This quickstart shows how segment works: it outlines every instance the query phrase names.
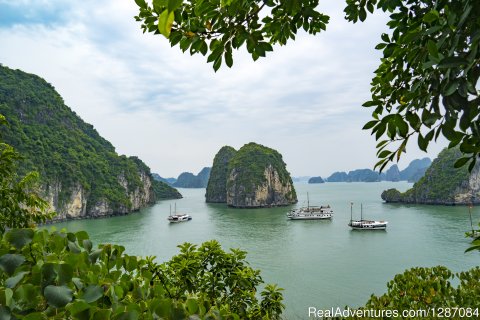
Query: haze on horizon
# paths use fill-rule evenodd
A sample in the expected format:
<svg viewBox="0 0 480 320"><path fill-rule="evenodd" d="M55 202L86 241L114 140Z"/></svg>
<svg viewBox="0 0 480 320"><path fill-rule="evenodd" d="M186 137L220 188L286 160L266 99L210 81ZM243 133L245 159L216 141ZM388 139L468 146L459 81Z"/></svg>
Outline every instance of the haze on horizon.
<svg viewBox="0 0 480 320"><path fill-rule="evenodd" d="M381 56L374 48L379 41L381 33L387 31L383 14L369 17L365 23L350 24L343 19L343 1L328 0L321 3L324 12L332 16L326 31L314 37L302 33L292 42L255 62L242 50L234 53L233 69L222 67L216 74L203 56L192 57L169 45L163 37L143 34L138 23L132 17L138 13L134 0L119 0L71 2L64 0L0 0L0 63L8 67L36 74L50 82L63 97L66 104L115 146L119 154L136 155L163 177L175 177L186 171L196 174L204 167L211 166L216 153L224 144L238 149L244 144L253 141L275 149L281 153L292 176L328 176L334 172L373 167L376 162L375 139L360 128L370 119L371 110L360 106L369 98L371 78ZM413 159L429 157L433 160L446 143L442 140L430 145L428 154L419 150L415 141L411 141L398 166L403 170Z"/></svg>

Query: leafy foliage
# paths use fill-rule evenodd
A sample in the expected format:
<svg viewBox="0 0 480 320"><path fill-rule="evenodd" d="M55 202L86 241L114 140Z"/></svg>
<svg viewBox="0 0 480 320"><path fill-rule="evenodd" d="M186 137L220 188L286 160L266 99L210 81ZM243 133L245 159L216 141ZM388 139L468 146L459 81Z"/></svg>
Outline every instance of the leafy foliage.
<svg viewBox="0 0 480 320"><path fill-rule="evenodd" d="M186 243L180 246L180 254L163 264L155 263L153 257L142 258L125 254L122 246L104 244L95 249L86 232L82 231L75 233L27 229L14 229L7 232L0 240L0 313L3 319L19 318L28 315L28 319L45 319L49 317L59 319L183 319L193 315L195 319L278 319L283 310L281 289L267 284L260 302L256 296L256 287L263 282L258 271L251 269L245 261L246 253L240 250L233 250L229 253L224 252L216 241L209 241L199 247Z"/></svg>
<svg viewBox="0 0 480 320"><path fill-rule="evenodd" d="M79 185L88 193L87 208L96 205L98 201L105 200L114 209L131 206L128 193L143 187L141 175L150 176L150 169L137 157L118 156L112 145L100 136L92 126L84 122L70 109L64 103L61 97L50 84L37 76L0 66L0 112L8 118L9 125L0 129L3 139L17 150L23 157L18 166L19 174L25 175L31 171L38 171L45 191L59 190L58 208L62 207L69 200L73 189ZM163 186L157 190L171 191L168 186ZM119 181L125 180L128 191ZM166 197L160 193L158 197Z"/></svg>
<svg viewBox="0 0 480 320"><path fill-rule="evenodd" d="M362 309L371 310L396 310L400 311L407 310L431 310L434 308L438 310L448 308L452 309L459 308L474 310L480 307L480 291L478 285L478 280L480 276L480 268L476 267L468 271L454 275L451 271L441 265L433 268L413 268L395 276L395 278L387 284L388 292L381 296L372 295L370 299ZM462 318L475 319L477 316L472 313L459 317L454 317L453 313L443 315L447 318ZM437 318L431 312L430 315L411 317L413 319L433 319ZM455 279L460 284L456 287L453 287L451 281Z"/></svg>
<svg viewBox="0 0 480 320"><path fill-rule="evenodd" d="M363 129L370 129L378 141L386 135L387 140L381 140L377 145L379 161L376 165L383 169L388 162L400 158L410 138L416 135L419 148L426 151L429 143L441 134L450 141L450 147L460 145L460 151L469 156L459 159L455 164L456 168L470 162L469 168L472 170L480 150L479 108L480 100L477 84L480 74L480 2L474 0L438 1L429 0L407 1L372 0L365 1L347 0L346 15L349 21L365 20L367 11L373 12L374 7L391 12L390 20L387 24L392 30L391 34L381 34L382 41L376 48L383 51L383 57L372 81L372 98L363 105L367 107L373 107L373 119L365 125ZM398 142L395 152L385 148L393 142Z"/></svg>
<svg viewBox="0 0 480 320"><path fill-rule="evenodd" d="M32 226L36 223L41 223L52 217L54 213L45 213L48 208L48 203L38 196L38 183L39 177L37 172L31 172L20 178L16 172L18 160L22 159L12 146L2 142L0 136L0 233L3 233L7 228ZM0 125L7 125L6 121L4 116L0 114Z"/></svg>
<svg viewBox="0 0 480 320"><path fill-rule="evenodd" d="M267 52L273 51L272 45L276 44L285 45L290 39L294 40L297 32L302 28L311 35L326 29L329 17L317 11L318 0L293 1L279 0L269 0L265 1L253 0L153 0L151 5L144 0L135 0L139 8L139 14L134 18L142 24L143 32L151 32L155 34L163 34L169 41L172 46L178 45L183 52L189 50L190 54L202 53L205 57L208 53L207 62L213 62L213 67L216 72L224 61L229 68L233 65L233 58L232 51L245 45L254 60L265 56Z"/></svg>

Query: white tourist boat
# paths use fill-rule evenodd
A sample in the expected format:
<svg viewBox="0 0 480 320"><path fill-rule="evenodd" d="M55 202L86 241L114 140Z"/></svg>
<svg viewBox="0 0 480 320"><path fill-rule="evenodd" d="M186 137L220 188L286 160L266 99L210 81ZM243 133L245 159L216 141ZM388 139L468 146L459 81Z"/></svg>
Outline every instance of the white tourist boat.
<svg viewBox="0 0 480 320"><path fill-rule="evenodd" d="M287 218L294 220L316 220L331 219L333 216L333 211L329 205L325 206L309 206L309 197L307 192L307 207L303 207L291 210L287 215Z"/></svg>
<svg viewBox="0 0 480 320"><path fill-rule="evenodd" d="M358 230L385 230L387 226L388 222L386 221L364 220L363 217L363 205L361 205L361 219L359 220L353 220L353 203L351 203L351 219L349 224L347 225L349 226L353 229Z"/></svg>
<svg viewBox="0 0 480 320"><path fill-rule="evenodd" d="M174 214L172 216L171 209L171 204L170 207L170 213L167 219L171 223L175 223L184 222L192 220L192 218L191 216L187 214L177 213L176 210L176 203L175 206Z"/></svg>

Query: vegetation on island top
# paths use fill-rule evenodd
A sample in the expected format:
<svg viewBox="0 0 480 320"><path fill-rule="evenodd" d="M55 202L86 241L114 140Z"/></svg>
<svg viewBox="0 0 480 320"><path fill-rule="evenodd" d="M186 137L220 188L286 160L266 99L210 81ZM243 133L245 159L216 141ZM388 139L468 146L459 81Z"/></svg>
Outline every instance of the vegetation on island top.
<svg viewBox="0 0 480 320"><path fill-rule="evenodd" d="M454 164L461 155L461 152L458 147L450 149L444 149L432 163L422 178L410 189L402 193L395 189L390 189L383 192L381 197L388 202L428 203L437 204L451 204L455 203L455 197L458 192L463 189L468 189L468 181L470 174L467 167L454 168ZM470 193L474 190L468 190Z"/></svg>
<svg viewBox="0 0 480 320"><path fill-rule="evenodd" d="M228 164L228 172L231 174L234 170L236 175L235 180L227 179L227 190L233 183L244 187L246 193L252 192L256 187L265 183L267 178L265 175L265 170L270 166L275 169L279 176L282 185L293 184L289 173L286 169L286 166L280 153L273 149L251 142L241 147L230 160ZM289 198L296 199L296 194L294 189L292 186L292 194L288 195Z"/></svg>
<svg viewBox="0 0 480 320"><path fill-rule="evenodd" d="M100 136L93 126L84 122L69 108L64 103L61 97L50 84L38 76L0 66L0 113L8 119L8 125L0 127L0 131L5 141L17 149L22 156L18 166L19 173L24 175L31 171L39 172L44 189L55 188L59 189L59 200L60 206L69 201L73 188L79 185L88 192L87 206L93 206L101 199L106 199L113 208L121 206L129 207L130 201L124 187L118 182L119 174L125 178L130 191L142 186L140 172L150 176L150 170L138 157L119 156L112 145ZM157 195L157 199L175 197L179 198L179 193L172 188L159 182L153 182Z"/></svg>
<svg viewBox="0 0 480 320"><path fill-rule="evenodd" d="M377 156L379 160L375 167L382 171L389 162L397 161L406 150L409 141L415 138L420 149L427 151L429 143L442 135L450 142L449 148L458 145L464 156L456 161L456 168L469 163L469 170L473 168L480 152L480 97L477 89L480 70L480 1L476 0L346 0L345 19L351 22L364 21L369 13L379 10L391 14L387 25L390 30L378 36L382 41L375 47L384 53L371 84L371 99L362 105L373 109L372 118L363 128L371 131L377 141ZM255 61L273 49L273 45L286 45L301 29L314 35L325 29L330 17L318 11L319 0L295 1L273 0L239 0L227 1L205 0L153 0L151 5L144 0L135 0L140 9L135 19L140 22L143 32L165 35L172 46L178 45L184 53L208 55L207 62L212 62L215 71L219 69L223 60L229 68L233 65L233 49L245 47Z"/></svg>

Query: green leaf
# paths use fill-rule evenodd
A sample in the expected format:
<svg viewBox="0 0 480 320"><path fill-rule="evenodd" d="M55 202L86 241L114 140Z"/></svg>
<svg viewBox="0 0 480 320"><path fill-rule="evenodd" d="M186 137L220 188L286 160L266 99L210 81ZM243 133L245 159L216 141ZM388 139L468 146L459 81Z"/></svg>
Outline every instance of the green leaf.
<svg viewBox="0 0 480 320"><path fill-rule="evenodd" d="M439 18L439 12L436 10L432 10L426 14L423 18L423 21L429 23L431 23L435 21Z"/></svg>
<svg viewBox="0 0 480 320"><path fill-rule="evenodd" d="M189 313L192 314L196 314L199 309L197 300L195 299L189 299L186 301L186 305Z"/></svg>
<svg viewBox="0 0 480 320"><path fill-rule="evenodd" d="M170 299L161 299L159 302L158 306L155 311L155 312L158 316L166 318L170 316L170 312L172 308L172 300Z"/></svg>
<svg viewBox="0 0 480 320"><path fill-rule="evenodd" d="M459 159L455 162L454 167L455 168L459 168L465 165L471 158L472 157L463 157Z"/></svg>
<svg viewBox="0 0 480 320"><path fill-rule="evenodd" d="M363 8L360 8L359 13L358 11L360 21L363 21L361 22L365 21L366 17L367 17L367 13L365 9L366 8L361 7Z"/></svg>
<svg viewBox="0 0 480 320"><path fill-rule="evenodd" d="M85 249L87 252L91 252L91 250L93 246L92 242L88 239L84 239L86 240L82 240L82 244Z"/></svg>
<svg viewBox="0 0 480 320"><path fill-rule="evenodd" d="M158 21L158 31L167 38L169 38L174 19L174 12L171 12L166 9L160 15Z"/></svg>
<svg viewBox="0 0 480 320"><path fill-rule="evenodd" d="M366 130L370 129L376 125L379 121L377 120L372 120L368 122L367 122L362 129L362 130Z"/></svg>
<svg viewBox="0 0 480 320"><path fill-rule="evenodd" d="M109 309L102 309L95 311L95 312L92 319L94 320L98 320L111 319L111 314L113 312Z"/></svg>
<svg viewBox="0 0 480 320"><path fill-rule="evenodd" d="M172 13L177 9L183 4L183 0L168 0L168 11Z"/></svg>
<svg viewBox="0 0 480 320"><path fill-rule="evenodd" d="M87 303L91 303L96 301L102 297L103 295L103 289L100 287L96 285L91 285L86 288L84 293L82 297L82 299L86 301Z"/></svg>
<svg viewBox="0 0 480 320"><path fill-rule="evenodd" d="M435 42L431 40L428 40L427 44L427 48L430 55L436 58L438 58L438 50L437 46Z"/></svg>
<svg viewBox="0 0 480 320"><path fill-rule="evenodd" d="M5 280L5 286L8 288L13 288L23 279L25 275L31 273L27 271L22 271L24 272L20 272L16 275Z"/></svg>
<svg viewBox="0 0 480 320"><path fill-rule="evenodd" d="M72 301L73 295L72 290L67 287L63 286L58 286L48 285L44 290L44 295L47 300L48 304L56 308L61 308L65 306Z"/></svg>
<svg viewBox="0 0 480 320"><path fill-rule="evenodd" d="M387 150L383 150L378 156L378 158L385 158L391 155L392 153L391 151Z"/></svg>
<svg viewBox="0 0 480 320"><path fill-rule="evenodd" d="M397 116L399 117L395 117L395 124L398 129L399 134L400 136L405 138L407 136L408 132L408 125L403 119L401 116Z"/></svg>
<svg viewBox="0 0 480 320"><path fill-rule="evenodd" d="M222 62L222 58L220 55L214 62L213 67L215 71L216 72L220 67Z"/></svg>
<svg viewBox="0 0 480 320"><path fill-rule="evenodd" d="M143 9L147 9L147 2L146 4L145 0L135 0L136 4L141 8Z"/></svg>
<svg viewBox="0 0 480 320"><path fill-rule="evenodd" d="M384 42L389 43L390 43L390 40L388 34L384 33L382 33L381 38Z"/></svg>
<svg viewBox="0 0 480 320"><path fill-rule="evenodd" d="M225 62L228 67L231 68L233 64L233 61L232 52L228 51L226 51L224 55L225 59Z"/></svg>
<svg viewBox="0 0 480 320"><path fill-rule="evenodd" d="M418 145L421 150L426 152L427 151L428 143L429 145L429 140L425 139L419 132L418 137Z"/></svg>
<svg viewBox="0 0 480 320"><path fill-rule="evenodd" d="M103 250L102 249L98 249L89 254L89 259L91 262L92 263L96 263L96 262L98 258L102 253Z"/></svg>
<svg viewBox="0 0 480 320"><path fill-rule="evenodd" d="M34 236L34 231L31 229L12 229L6 233L5 237L9 243L10 243L18 249L20 249L24 247L24 246L32 241Z"/></svg>
<svg viewBox="0 0 480 320"><path fill-rule="evenodd" d="M72 280L73 274L73 267L69 264L63 263L58 265L58 281L60 285L64 285L68 283Z"/></svg>
<svg viewBox="0 0 480 320"><path fill-rule="evenodd" d="M82 300L75 300L74 302L67 304L65 308L71 315L75 315L91 308L91 307L89 304Z"/></svg>
<svg viewBox="0 0 480 320"><path fill-rule="evenodd" d="M464 58L458 57L447 57L443 59L442 59L438 65L438 68L452 68L459 67L463 65L467 65L469 61Z"/></svg>
<svg viewBox="0 0 480 320"><path fill-rule="evenodd" d="M25 262L25 258L23 255L15 254L4 254L4 255L0 257L0 269L1 269L6 272L9 276L13 275L17 267L18 267Z"/></svg>

